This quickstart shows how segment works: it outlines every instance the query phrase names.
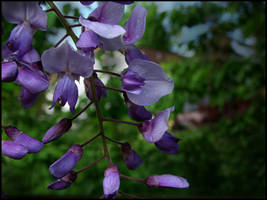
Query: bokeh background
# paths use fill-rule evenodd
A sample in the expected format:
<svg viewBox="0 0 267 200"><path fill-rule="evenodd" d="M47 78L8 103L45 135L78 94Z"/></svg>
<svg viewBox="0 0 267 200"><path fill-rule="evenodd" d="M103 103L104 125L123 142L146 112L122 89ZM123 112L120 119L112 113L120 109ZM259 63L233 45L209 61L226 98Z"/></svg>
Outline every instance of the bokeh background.
<svg viewBox="0 0 267 200"><path fill-rule="evenodd" d="M160 64L164 69L169 77L173 78L175 85L173 93L162 98L159 102L146 108L154 114L175 104L175 111L171 114L169 122L169 132L182 139L179 143L179 153L175 155L168 155L161 152L152 144L146 142L136 128L129 125L105 123L104 126L106 135L120 141L128 141L143 159L143 164L136 171L128 170L123 161L119 145L107 142L114 163L118 165L122 173L133 177L142 178L155 174L169 173L184 177L190 182L190 189L150 188L130 180L122 179L120 189L124 192L142 197L157 198L173 198L190 197L194 198L217 197L265 197L265 162L266 158L265 149L266 130L265 101L265 59L266 49L265 2L167 2L137 2L127 6L121 25L128 19L132 10L136 4L142 4L148 11L145 35L136 45L152 60ZM46 145L40 153L27 155L21 160L14 160L2 155L2 190L6 196L29 196L34 195L43 196L86 197L97 198L103 194L102 182L107 162L102 161L81 174L70 188L60 191L47 191L46 186L55 180L47 171L51 164L67 151L72 144L80 144L92 137L98 132L98 124L94 107L90 107L86 112L76 119L70 131L55 141ZM19 100L20 86L13 83L2 83L2 125L12 125L35 138L41 140L45 132L62 118L72 116L67 105L62 108L57 105L52 110L47 109L51 104L56 81L56 75L50 75L51 79L49 89L40 95L34 106L26 110L22 108ZM56 44L65 32L55 14L51 11L48 15L48 32L37 31L34 36L34 47L40 53ZM106 98L101 100L101 109L105 117L130 121L121 94L109 90ZM127 67L123 56L118 52L106 52L99 50L96 55L97 61L95 67L118 72ZM87 17L98 4L98 2L86 7L77 2L55 2L64 14ZM74 169L82 168L102 155L102 144L100 138L85 147L83 157ZM76 109L76 113L89 102L84 92L83 80L79 83L79 99ZM1 42L3 46L15 24L8 24L2 16L3 33ZM120 88L120 82L118 78L105 75L98 76L109 86ZM77 24L78 20L67 20L72 24ZM80 35L80 28L75 28L75 32ZM7 139L6 135L2 132L2 139ZM41 3L44 9L48 8L45 3Z"/></svg>

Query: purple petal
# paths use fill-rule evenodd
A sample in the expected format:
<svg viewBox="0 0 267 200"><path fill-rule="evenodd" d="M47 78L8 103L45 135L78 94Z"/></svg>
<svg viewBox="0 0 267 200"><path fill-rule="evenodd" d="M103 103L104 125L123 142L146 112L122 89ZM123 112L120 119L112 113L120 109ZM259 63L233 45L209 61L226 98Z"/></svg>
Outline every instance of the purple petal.
<svg viewBox="0 0 267 200"><path fill-rule="evenodd" d="M53 103L51 107L50 108L54 107L55 103L59 101L61 101L60 105L64 106L67 100L70 107L70 110L73 114L75 111L75 106L77 102L78 96L78 89L73 79L67 75L66 75L61 79L59 80L56 86L54 93L53 99Z"/></svg>
<svg viewBox="0 0 267 200"><path fill-rule="evenodd" d="M49 128L47 132L45 134L42 140L43 143L45 144L50 142L60 137L61 136L71 128L72 124L72 120L67 118L63 118L65 119L60 120L57 124Z"/></svg>
<svg viewBox="0 0 267 200"><path fill-rule="evenodd" d="M24 157L28 152L27 148L22 145L12 141L8 141L2 140L2 153L7 156L14 159L20 159Z"/></svg>
<svg viewBox="0 0 267 200"><path fill-rule="evenodd" d="M99 37L100 47L101 48L104 50L110 51L119 50L117 49L122 49L125 45L121 35L112 39L108 39L101 37Z"/></svg>
<svg viewBox="0 0 267 200"><path fill-rule="evenodd" d="M22 60L27 62L28 63L34 63L40 61L40 57L37 51L33 48L31 48L33 49L29 51L23 56Z"/></svg>
<svg viewBox="0 0 267 200"><path fill-rule="evenodd" d="M134 71L134 72L138 73L139 76L145 79L145 84L146 85L142 86L142 90L140 94L138 94L130 93L126 91L129 99L134 103L141 106L150 105L158 101L161 97L166 95L172 92L174 85L173 79L167 77L163 69L157 64L151 61L140 59L134 59L130 64L128 70Z"/></svg>
<svg viewBox="0 0 267 200"><path fill-rule="evenodd" d="M153 175L147 178L146 181L147 186L152 187L161 187L178 188L188 188L189 186L189 184L186 179L182 177L176 176L170 174L166 174L164 175Z"/></svg>
<svg viewBox="0 0 267 200"><path fill-rule="evenodd" d="M147 120L150 120L152 118L152 114L148 111L146 110L144 106L140 106L132 104L128 109L128 115L129 115L131 119L139 122Z"/></svg>
<svg viewBox="0 0 267 200"><path fill-rule="evenodd" d="M135 170L136 169L141 165L143 161L140 157L136 152L135 150L131 149L131 147L129 143L123 143L121 147L123 155L123 158L125 162L127 167L132 170Z"/></svg>
<svg viewBox="0 0 267 200"><path fill-rule="evenodd" d="M125 27L126 31L126 33L123 37L124 41L126 45L132 44L136 42L141 39L143 35L145 30L146 18L147 13L146 9L142 6L140 5L136 5L136 6L133 10L129 19Z"/></svg>
<svg viewBox="0 0 267 200"><path fill-rule="evenodd" d="M103 187L105 198L112 199L110 198L115 198L116 194L119 189L120 184L120 180L119 169L116 165L113 165L111 166L105 170L103 183Z"/></svg>
<svg viewBox="0 0 267 200"><path fill-rule="evenodd" d="M93 1L81 1L79 2L85 6L89 5L95 2Z"/></svg>
<svg viewBox="0 0 267 200"><path fill-rule="evenodd" d="M179 147L178 149L178 145L177 143L180 139L173 136L170 133L166 132L165 132L163 136L162 136L160 140L154 143L159 150L165 153L170 154L174 154L178 153Z"/></svg>
<svg viewBox="0 0 267 200"><path fill-rule="evenodd" d="M25 21L27 21L33 26L38 29L45 30L47 29L47 19L46 12L44 12L38 4L38 2L15 2L10 1L6 2L2 2L2 13L5 18L8 22L13 23L19 24Z"/></svg>
<svg viewBox="0 0 267 200"><path fill-rule="evenodd" d="M174 110L174 106L170 108L166 109L158 113L152 120L143 122L141 128L139 128L140 132L142 133L144 137L148 142L153 143L159 141L163 135L168 129L168 121L170 113L170 112Z"/></svg>
<svg viewBox="0 0 267 200"><path fill-rule="evenodd" d="M44 76L42 76L38 73L34 72L31 70L27 68L18 68L18 75L16 81L17 83L21 85L31 93L34 94L39 93L47 89L49 85L49 80Z"/></svg>
<svg viewBox="0 0 267 200"><path fill-rule="evenodd" d="M29 24L23 23L24 24L17 25L12 31L8 40L4 45L2 48L2 54L3 58L8 58L11 54L12 53L16 54L18 59L21 59L24 55L26 53L31 50L32 46L32 30Z"/></svg>
<svg viewBox="0 0 267 200"><path fill-rule="evenodd" d="M10 82L15 81L17 76L18 70L17 64L14 62L2 62L2 66L1 70L2 76L2 81L6 82Z"/></svg>
<svg viewBox="0 0 267 200"><path fill-rule="evenodd" d="M124 5L112 2L108 1L110 2L104 2L91 13L89 17L91 17L98 21L99 22L106 24L110 24L113 25L118 24L121 20L123 16L124 12Z"/></svg>
<svg viewBox="0 0 267 200"><path fill-rule="evenodd" d="M128 69L129 70L126 70L122 73L121 78L122 83L121 85L121 89L129 93L135 94L137 95L141 93L142 91L141 87L145 85L145 79L140 76L139 75L138 73Z"/></svg>
<svg viewBox="0 0 267 200"><path fill-rule="evenodd" d="M57 180L47 186L46 189L49 190L49 189L54 190L59 190L67 188L72 184L69 183L61 180Z"/></svg>
<svg viewBox="0 0 267 200"><path fill-rule="evenodd" d="M118 25L114 25L97 22L92 21L84 19L83 17L80 17L79 20L80 23L87 28L91 30L100 36L104 38L111 39L119 36L124 34L125 32L125 31L122 27Z"/></svg>
<svg viewBox="0 0 267 200"><path fill-rule="evenodd" d="M133 45L129 45L128 47L127 45L127 49L125 54L125 58L128 65L130 64L132 60L140 58L139 59L149 60L149 58L140 51L139 50L137 47Z"/></svg>
<svg viewBox="0 0 267 200"><path fill-rule="evenodd" d="M54 162L49 168L50 174L57 178L60 178L64 176L72 170L80 159L82 154L82 148L77 147L77 144L73 149L74 144L68 151L68 152L64 154L61 158Z"/></svg>
<svg viewBox="0 0 267 200"><path fill-rule="evenodd" d="M92 31L91 30L87 30L87 31L82 32L79 39L77 43L76 42L77 47L84 48L89 48L93 47L96 48L99 42L98 40L98 36Z"/></svg>
<svg viewBox="0 0 267 200"><path fill-rule="evenodd" d="M22 145L28 149L28 153L35 153L40 152L43 147L44 144L37 140L32 137L29 136L23 133L20 134L14 137L14 141L17 142L17 143Z"/></svg>
<svg viewBox="0 0 267 200"><path fill-rule="evenodd" d="M22 86L20 94L21 104L24 109L30 108L36 101L38 96L39 96L39 93L37 93L33 94L28 91L28 90L23 87Z"/></svg>

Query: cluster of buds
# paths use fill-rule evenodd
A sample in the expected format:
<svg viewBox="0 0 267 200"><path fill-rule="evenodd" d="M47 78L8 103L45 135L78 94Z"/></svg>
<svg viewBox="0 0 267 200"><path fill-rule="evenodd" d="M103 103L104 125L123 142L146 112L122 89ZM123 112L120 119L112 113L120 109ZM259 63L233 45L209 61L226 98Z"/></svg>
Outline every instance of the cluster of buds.
<svg viewBox="0 0 267 200"><path fill-rule="evenodd" d="M185 178L169 174L159 175L152 175L143 179L139 179L121 174L118 166L113 163L105 141L110 140L121 147L122 157L129 170L136 170L143 163L142 159L132 147L129 142L121 142L105 136L103 122L122 123L135 126L147 142L152 143L162 152L169 154L177 154L179 149L177 144L180 139L175 137L168 132L168 122L170 114L174 110L174 106L163 110L154 116L144 107L154 104L162 97L171 93L174 86L173 79L169 78L161 66L151 60L139 50L134 44L141 39L145 31L147 11L143 6L137 5L133 10L130 17L123 27L119 25L124 13L125 4L132 4L132 1L101 2L99 6L86 18L82 17L77 18L80 24L76 25L82 27L82 32L79 38L75 35L67 21L53 2L49 1L50 11L54 11L60 19L67 32L65 36L53 47L44 51L41 56L32 48L33 33L38 29L47 30L47 19L46 12L42 10L38 2L3 2L2 8L4 18L9 22L19 24L12 31L10 37L2 48L3 53L2 72L2 81L19 83L22 87L21 94L22 107L26 109L34 105L38 95L49 87L49 76L45 72L58 75L58 80L54 91L53 102L50 109L57 103L63 107L67 102L73 115L79 95L75 80L79 81L83 77L87 97L89 101L88 105L73 117L61 119L58 123L48 129L44 135L41 142L25 134L15 127L9 126L1 126L12 141L2 141L2 153L10 158L21 159L28 153L35 153L40 152L44 145L58 139L71 128L73 121L91 105L95 105L100 128L99 133L84 143L72 145L65 154L49 166L49 173L58 180L48 185L47 189L55 190L66 189L77 179L78 174L100 161L106 158L108 162L108 166L104 173L103 190L105 198L115 198L120 186L120 176L153 187L188 188L189 184ZM106 90L110 89L123 94L125 104L128 108L129 117L137 123L103 117L99 105L101 98L107 97ZM110 71L94 70L95 58L94 53L97 48L110 51L117 50L123 54L128 67L119 74ZM102 136L104 155L80 170L74 170L76 165L83 156L83 147L98 138ZM121 80L120 89L107 87L98 77L96 73L105 73L116 76ZM76 44L77 50L70 46L68 42L59 45L67 36L71 37ZM91 5L92 1L80 1L85 6Z"/></svg>

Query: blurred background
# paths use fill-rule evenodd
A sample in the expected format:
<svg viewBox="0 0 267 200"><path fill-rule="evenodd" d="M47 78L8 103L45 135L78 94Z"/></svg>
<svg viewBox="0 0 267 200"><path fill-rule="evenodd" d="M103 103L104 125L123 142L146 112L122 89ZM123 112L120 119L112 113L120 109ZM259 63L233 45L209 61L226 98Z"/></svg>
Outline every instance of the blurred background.
<svg viewBox="0 0 267 200"><path fill-rule="evenodd" d="M115 144L107 142L113 162L119 166L121 173L138 178L144 178L153 174L173 174L184 177L189 181L190 185L188 189L150 188L133 181L122 179L120 189L124 192L142 197L158 198L257 197L265 197L265 162L266 158L265 149L266 120L265 111L265 61L266 48L265 2L163 2L137 2L127 6L121 25L125 23L136 4L141 4L147 9L146 30L142 39L136 44L151 60L160 64L164 69L169 77L173 78L175 85L173 93L164 97L158 102L146 108L155 115L160 111L175 105L175 111L171 113L169 124L169 132L181 139L179 143L179 153L175 155L168 155L161 152L152 144L146 142L136 128L129 125L104 123L105 135L123 142L128 141L145 162L135 171L128 169L122 159L120 148ZM14 160L2 155L2 190L6 196L45 195L63 197L86 197L97 198L103 194L102 183L107 162L102 161L81 174L70 188L60 191L47 191L46 186L55 180L49 173L48 167L68 150L72 144L81 144L98 133L98 124L93 105L74 122L72 128L62 137L44 146L40 153L27 155L21 160ZM2 125L12 125L40 141L46 131L61 119L72 116L67 105L63 108L57 105L49 111L56 82L56 75L50 75L51 79L49 89L40 95L33 107L23 110L19 100L20 86L13 83L2 83ZM54 12L48 12L48 32L37 31L34 36L34 48L40 53L56 44L65 33ZM107 90L107 98L101 100L101 109L105 117L131 121L121 94ZM127 67L123 56L118 52L106 52L99 50L96 55L95 68L120 72ZM83 16L87 17L98 4L97 2L87 7L77 2L55 2L65 15ZM103 154L101 139L99 138L84 148L84 155L74 169L82 168L98 158ZM79 84L79 98L76 108L77 113L90 101L86 98L82 79ZM99 78L108 86L120 88L119 78L99 74ZM8 24L2 16L3 33L1 43L4 44L15 24ZM74 31L78 36L81 31L78 26ZM70 19L70 24L78 24L77 20ZM42 4L43 9L48 9L47 4ZM7 139L6 135L2 132L2 139ZM117 198L121 197L118 193Z"/></svg>

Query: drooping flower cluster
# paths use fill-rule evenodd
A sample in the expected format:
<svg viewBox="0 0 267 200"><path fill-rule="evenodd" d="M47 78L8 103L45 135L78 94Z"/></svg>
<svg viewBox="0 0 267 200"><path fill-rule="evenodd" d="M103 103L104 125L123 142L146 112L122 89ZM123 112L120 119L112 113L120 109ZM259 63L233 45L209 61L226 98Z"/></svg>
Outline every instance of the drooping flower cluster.
<svg viewBox="0 0 267 200"><path fill-rule="evenodd" d="M13 126L3 126L7 136L13 141L2 141L2 153L11 158L20 159L28 153L35 153L40 152L44 145L53 141L64 135L72 127L72 121L76 118L92 104L95 104L100 124L103 128L103 122L107 121L124 123L136 126L146 141L153 144L162 152L168 154L176 154L179 150L178 143L180 139L168 133L168 121L174 106L163 110L154 116L144 107L153 104L172 92L174 86L173 79L169 78L161 66L151 60L133 45L143 37L145 30L147 11L142 5L135 6L130 17L123 27L119 25L124 13L125 4L131 4L133 1L114 1L110 2L103 2L86 18L80 15L79 20L82 27L82 32L78 39L72 38L76 43L77 51L67 41L61 44L44 51L40 57L38 53L32 46L32 36L37 29L47 30L47 21L46 14L36 2L3 2L3 15L8 22L18 24L12 31L8 40L2 48L3 53L2 72L2 82L14 82L22 85L20 97L24 108L32 106L36 100L39 93L47 89L49 84L49 77L44 70L50 74L57 74L57 81L53 96L52 109L58 102L62 107L68 102L70 110L74 115L79 96L76 82L83 76L86 94L90 102L84 109L72 118L63 118L56 124L48 129L44 135L41 142L25 134ZM64 155L50 165L49 172L57 180L47 186L47 189L55 190L66 189L76 180L78 174L105 158L108 160L109 165L104 173L103 190L105 198L115 198L120 189L120 176L145 184L150 187L188 188L189 184L185 178L168 174L150 176L144 179L138 179L121 174L118 166L113 164L105 143L103 141L104 155L81 170L73 170L82 157L84 151L83 147L91 142L100 135L104 141L109 140L120 145L122 157L128 169L136 171L144 161L128 142L120 142L106 136L102 127L98 134L84 143L72 145ZM124 54L128 67L119 74L113 73L120 78L121 84L120 89L106 87L96 74L100 71L94 70L95 59L94 50L98 48L110 51L117 50ZM128 114L130 118L138 123L109 119L99 116L99 102L103 97L107 97L106 89L111 89L122 92L125 104L128 108ZM60 12L53 2L47 2L53 11ZM89 6L93 1L81 1L82 5ZM72 37L74 33L70 33L68 28L68 35ZM16 13L13 9L18 8ZM13 11L7 13L8 9ZM111 72L102 72L112 74Z"/></svg>

